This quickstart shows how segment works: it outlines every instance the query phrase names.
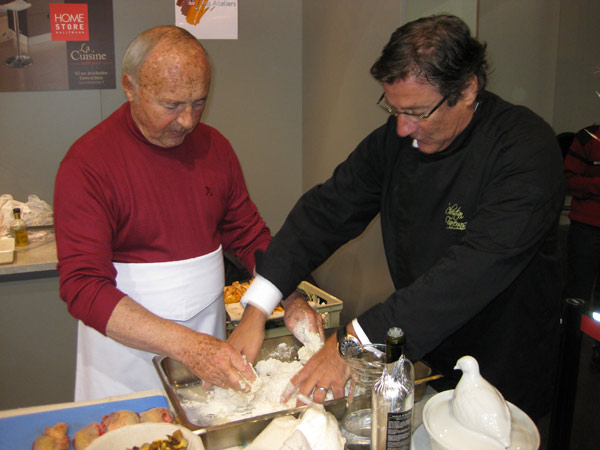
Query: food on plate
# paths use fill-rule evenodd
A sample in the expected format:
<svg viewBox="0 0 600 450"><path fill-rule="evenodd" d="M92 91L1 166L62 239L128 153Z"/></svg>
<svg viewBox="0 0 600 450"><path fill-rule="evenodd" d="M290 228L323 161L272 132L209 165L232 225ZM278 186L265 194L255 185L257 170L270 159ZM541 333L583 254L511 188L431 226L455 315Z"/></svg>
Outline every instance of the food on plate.
<svg viewBox="0 0 600 450"><path fill-rule="evenodd" d="M156 440L151 443L145 443L140 446L135 446L126 450L184 450L188 448L188 443L181 431L182 430L177 429L172 435L167 435L167 439L162 439Z"/></svg>
<svg viewBox="0 0 600 450"><path fill-rule="evenodd" d="M104 416L101 423L102 426L106 432L120 428L124 426L140 423L140 417L138 413L132 411L126 410L119 410Z"/></svg>
<svg viewBox="0 0 600 450"><path fill-rule="evenodd" d="M239 302L243 295L246 291L252 282L252 278L250 281L241 283L238 281L234 281L230 286L225 286L224 291L224 296L225 304L235 303Z"/></svg>
<svg viewBox="0 0 600 450"><path fill-rule="evenodd" d="M78 431L75 435L73 441L73 446L74 450L82 450L86 448L90 445L93 440L104 434L104 430L102 426L98 423L91 423L86 426Z"/></svg>
<svg viewBox="0 0 600 450"><path fill-rule="evenodd" d="M33 450L68 450L70 447L70 439L67 435L67 424L63 422L60 422L51 427L46 427L44 433L39 435L35 440L32 447Z"/></svg>
<svg viewBox="0 0 600 450"><path fill-rule="evenodd" d="M165 407L155 407L140 413L128 410L119 410L106 415L102 419L101 423L91 423L76 432L73 439L73 448L76 450L82 450L87 448L95 439L108 432L114 430L127 426L143 422L166 423L176 423L176 418L169 408ZM70 447L70 439L67 435L67 423L61 422L51 427L46 427L45 432L37 437L33 444L33 450L68 450ZM161 449L167 450L171 448L187 448L187 443L185 447L152 447L153 450L157 449Z"/></svg>
<svg viewBox="0 0 600 450"><path fill-rule="evenodd" d="M224 303L227 305L233 305L240 302L242 297L252 282L253 278L246 282L234 281L231 285L225 286L224 291ZM274 310L274 312L284 312L284 308L278 305ZM240 315L243 309L244 308L240 309Z"/></svg>
<svg viewBox="0 0 600 450"><path fill-rule="evenodd" d="M139 416L141 422L156 422L175 423L175 417L173 413L169 409L165 407L156 407L143 412Z"/></svg>

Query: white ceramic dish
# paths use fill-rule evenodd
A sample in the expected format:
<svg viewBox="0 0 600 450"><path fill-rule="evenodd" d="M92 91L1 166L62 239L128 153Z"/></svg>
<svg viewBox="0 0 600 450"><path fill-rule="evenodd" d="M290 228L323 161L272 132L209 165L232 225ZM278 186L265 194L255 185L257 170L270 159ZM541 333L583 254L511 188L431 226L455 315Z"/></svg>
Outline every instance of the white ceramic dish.
<svg viewBox="0 0 600 450"><path fill-rule="evenodd" d="M411 450L430 450L430 441L426 431L423 425L419 425L413 433L411 443Z"/></svg>
<svg viewBox="0 0 600 450"><path fill-rule="evenodd" d="M499 442L483 434L472 431L462 426L454 417L451 410L451 400L454 390L448 390L437 394L430 398L425 405L423 412L423 424L429 437L431 450L506 450ZM511 445L508 450L538 450L540 443L539 431L531 419L521 410L511 403L507 402L512 416L511 425Z"/></svg>
<svg viewBox="0 0 600 450"><path fill-rule="evenodd" d="M15 240L11 237L5 237L0 239L0 264L12 263L14 260Z"/></svg>
<svg viewBox="0 0 600 450"><path fill-rule="evenodd" d="M168 435L172 435L177 429L181 429L184 436L188 442L187 450L205 450L201 438L193 433L188 429L179 425L164 423L142 423L123 427L105 434L94 440L86 450L111 450L120 449L124 450L136 446L140 446L158 439L165 439Z"/></svg>

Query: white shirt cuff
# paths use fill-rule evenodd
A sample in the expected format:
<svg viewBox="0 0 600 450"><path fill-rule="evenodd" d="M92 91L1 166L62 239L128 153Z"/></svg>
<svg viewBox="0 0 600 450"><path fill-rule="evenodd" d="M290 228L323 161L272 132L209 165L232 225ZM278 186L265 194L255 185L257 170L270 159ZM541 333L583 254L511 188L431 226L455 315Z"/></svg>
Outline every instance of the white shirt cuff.
<svg viewBox="0 0 600 450"><path fill-rule="evenodd" d="M247 290L246 291L240 301L244 309L249 304L260 309L268 316L270 315L280 302L282 298L282 294L277 287L265 278L257 274Z"/></svg>
<svg viewBox="0 0 600 450"><path fill-rule="evenodd" d="M362 328L359 324L357 319L355 318L351 322L357 338L358 338L362 345L371 344L371 342L367 336L364 332Z"/></svg>

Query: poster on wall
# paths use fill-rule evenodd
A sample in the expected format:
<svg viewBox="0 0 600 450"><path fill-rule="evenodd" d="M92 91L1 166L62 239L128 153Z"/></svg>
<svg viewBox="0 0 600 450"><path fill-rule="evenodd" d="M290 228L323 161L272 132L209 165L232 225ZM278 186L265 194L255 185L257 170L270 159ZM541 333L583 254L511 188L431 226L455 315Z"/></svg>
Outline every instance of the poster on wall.
<svg viewBox="0 0 600 450"><path fill-rule="evenodd" d="M59 2L48 0L14 0L9 2L0 0L0 91L43 91L99 89L112 89L116 88L113 13L112 0L66 0Z"/></svg>
<svg viewBox="0 0 600 450"><path fill-rule="evenodd" d="M178 26L187 30L197 38L201 40L212 39L238 39L238 9L237 0L175 0L175 24Z"/></svg>

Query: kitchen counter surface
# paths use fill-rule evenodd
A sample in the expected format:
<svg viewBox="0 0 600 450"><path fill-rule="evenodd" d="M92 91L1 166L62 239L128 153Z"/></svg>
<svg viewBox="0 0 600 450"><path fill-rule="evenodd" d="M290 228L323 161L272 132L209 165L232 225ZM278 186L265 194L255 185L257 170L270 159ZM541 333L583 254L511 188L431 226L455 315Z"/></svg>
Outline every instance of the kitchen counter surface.
<svg viewBox="0 0 600 450"><path fill-rule="evenodd" d="M30 274L38 272L56 271L57 257L56 243L54 233L50 233L42 240L31 241L25 248L16 248L14 261L9 264L0 264L0 278L6 275L23 274Z"/></svg>

